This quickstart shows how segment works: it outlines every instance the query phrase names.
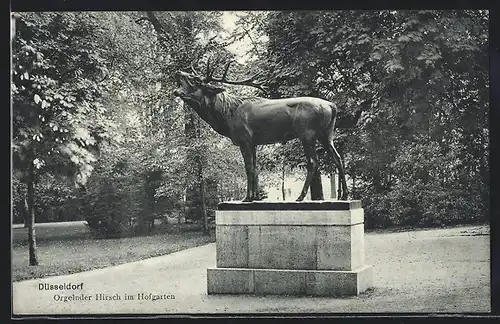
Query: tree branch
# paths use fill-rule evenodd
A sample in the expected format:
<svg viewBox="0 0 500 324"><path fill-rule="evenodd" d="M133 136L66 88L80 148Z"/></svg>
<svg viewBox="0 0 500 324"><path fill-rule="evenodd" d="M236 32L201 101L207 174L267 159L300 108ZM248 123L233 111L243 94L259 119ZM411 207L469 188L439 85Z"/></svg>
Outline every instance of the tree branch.
<svg viewBox="0 0 500 324"><path fill-rule="evenodd" d="M137 22L138 24L143 21L148 21L152 24L154 28L157 33L165 33L165 30L163 26L152 11L146 11L146 13L147 17L142 17L136 20L136 24Z"/></svg>
<svg viewBox="0 0 500 324"><path fill-rule="evenodd" d="M257 55L260 56L260 54L257 48L257 46L249 32L245 27L241 26L241 27L244 31L245 33L249 38Z"/></svg>

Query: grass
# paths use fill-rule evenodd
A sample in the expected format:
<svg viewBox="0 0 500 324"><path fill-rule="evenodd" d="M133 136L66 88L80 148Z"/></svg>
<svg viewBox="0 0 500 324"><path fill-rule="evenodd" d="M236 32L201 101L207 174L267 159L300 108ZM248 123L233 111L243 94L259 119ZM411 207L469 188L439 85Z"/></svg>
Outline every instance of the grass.
<svg viewBox="0 0 500 324"><path fill-rule="evenodd" d="M214 236L203 236L200 231L194 231L193 227L168 226L158 228L154 235L114 239L106 239L96 240L91 238L86 226L80 222L71 222L67 224L54 225L48 224L37 224L36 228L38 260L40 264L36 266L28 266L27 230L23 228L15 228L12 232L12 281L18 281L73 273L101 268L168 254L186 249L203 245L215 241Z"/></svg>
<svg viewBox="0 0 500 324"><path fill-rule="evenodd" d="M468 223L464 223L445 225L437 226L439 225L431 226L408 226L410 225L402 226L394 226L387 228L364 228L365 233L381 234L386 233L409 232L425 231L437 229L445 229L458 228L472 226L489 226L489 223L485 222L470 222Z"/></svg>
<svg viewBox="0 0 500 324"><path fill-rule="evenodd" d="M91 238L89 230L83 221L78 221L76 222L54 223L43 223L35 224L35 228L37 243L41 243L45 241L70 240L83 239ZM12 229L12 241L14 246L26 244L27 236L27 228L21 227L16 227Z"/></svg>

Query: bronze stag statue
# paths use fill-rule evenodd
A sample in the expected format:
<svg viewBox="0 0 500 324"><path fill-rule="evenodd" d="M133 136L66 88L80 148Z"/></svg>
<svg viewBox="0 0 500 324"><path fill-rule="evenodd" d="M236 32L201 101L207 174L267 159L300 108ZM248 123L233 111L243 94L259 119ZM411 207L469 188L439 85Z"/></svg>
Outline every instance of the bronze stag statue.
<svg viewBox="0 0 500 324"><path fill-rule="evenodd" d="M174 91L174 95L180 98L189 106L218 133L231 139L233 143L239 147L244 159L247 178L247 193L243 201L248 202L256 200L258 191L258 178L256 170L256 146L277 143L284 143L293 139L299 139L302 143L307 161L307 176L300 195L296 201L302 201L306 195L319 165L315 147L317 140L322 144L334 162L337 169L341 183L338 189L338 197L342 200L347 200L348 193L344 169L341 159L333 143L333 138L337 113L336 104L322 99L310 97L302 97L279 99L269 99L258 97L244 97L227 94L223 88L209 83L216 82L237 85L247 85L262 89L262 83L256 80L256 75L245 80L235 81L227 80L226 77L231 61L226 66L221 78L213 77L214 69L210 70L210 62L208 62L206 75L202 76L192 65L192 73L177 71L175 75L178 88Z"/></svg>

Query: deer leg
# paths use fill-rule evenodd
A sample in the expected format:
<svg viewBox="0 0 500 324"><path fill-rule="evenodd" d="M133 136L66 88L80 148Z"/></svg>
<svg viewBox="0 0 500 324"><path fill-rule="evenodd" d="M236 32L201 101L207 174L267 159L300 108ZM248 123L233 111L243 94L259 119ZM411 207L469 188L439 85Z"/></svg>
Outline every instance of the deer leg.
<svg viewBox="0 0 500 324"><path fill-rule="evenodd" d="M253 194L254 200L259 200L260 198L259 192L258 177L258 172L256 158L256 148L254 145L252 148L253 173Z"/></svg>
<svg viewBox="0 0 500 324"><path fill-rule="evenodd" d="M254 183L255 179L255 171L253 157L254 155L252 151L252 147L249 145L241 145L240 150L243 156L245 167L247 178L247 192L246 197L242 200L245 202L249 202L254 200L255 196L254 197L255 187Z"/></svg>
<svg viewBox="0 0 500 324"><path fill-rule="evenodd" d="M338 166L337 167L339 175L341 182L342 189L341 196L341 200L347 200L348 194L348 189L346 181L344 165L343 164L340 155L333 144L331 142L331 146L333 150L335 157Z"/></svg>
<svg viewBox="0 0 500 324"><path fill-rule="evenodd" d="M300 195L297 199L297 201L301 201L304 199L311 184L313 177L317 170L319 165L318 164L317 157L315 149L315 139L307 139L302 141L307 161L307 174L305 182L302 190Z"/></svg>
<svg viewBox="0 0 500 324"><path fill-rule="evenodd" d="M314 174L311 182L310 189L311 196L311 200L324 200L323 190L321 178L321 174L319 170L317 170Z"/></svg>
<svg viewBox="0 0 500 324"><path fill-rule="evenodd" d="M339 154L334 145L332 140L326 139L321 139L322 144L326 149L329 155L333 160L338 171L339 177L341 184L338 189L338 200L347 200L348 191L345 177L345 173L343 165Z"/></svg>

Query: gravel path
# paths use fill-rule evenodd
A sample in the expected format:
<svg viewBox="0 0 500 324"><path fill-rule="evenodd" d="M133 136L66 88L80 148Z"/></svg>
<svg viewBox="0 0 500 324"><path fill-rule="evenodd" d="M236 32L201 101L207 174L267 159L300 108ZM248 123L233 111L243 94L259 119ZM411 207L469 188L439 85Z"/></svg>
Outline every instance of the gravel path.
<svg viewBox="0 0 500 324"><path fill-rule="evenodd" d="M163 256L117 266L64 276L18 282L13 284L13 314L161 314L214 313L266 313L407 312L439 313L490 312L490 272L489 227L484 226L393 233L369 233L365 234L366 264L374 264L374 289L357 297L341 298L313 297L226 295L206 295L206 268L215 266L215 243ZM38 289L40 283L59 284L69 283L76 284L83 283L83 290L58 292ZM55 301L56 296L90 295L92 300ZM120 296L121 300L96 301L95 296L100 293ZM156 300L137 300L140 293L162 295L164 299ZM134 296L134 300L125 300L125 294Z"/></svg>

